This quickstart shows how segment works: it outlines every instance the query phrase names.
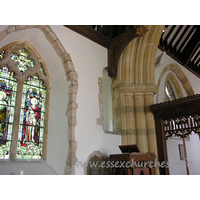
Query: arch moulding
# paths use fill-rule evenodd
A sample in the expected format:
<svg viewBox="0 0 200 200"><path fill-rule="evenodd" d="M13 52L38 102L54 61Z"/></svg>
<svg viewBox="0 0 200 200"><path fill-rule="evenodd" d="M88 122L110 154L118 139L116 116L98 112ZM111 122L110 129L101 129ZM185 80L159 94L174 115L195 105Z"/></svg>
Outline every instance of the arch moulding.
<svg viewBox="0 0 200 200"><path fill-rule="evenodd" d="M183 93L180 86L178 81L175 76L171 71L167 76L165 82L163 90L165 90L165 85L166 87L167 81L171 80L170 81L173 85L175 89L178 96L178 98L183 98L183 96L184 98ZM166 99L166 92L165 94L165 101Z"/></svg>
<svg viewBox="0 0 200 200"><path fill-rule="evenodd" d="M71 83L68 90L69 98L68 106L66 114L68 118L68 141L69 143L67 159L64 174L68 175L72 175L75 174L75 167L73 164L78 161L77 160L76 154L77 146L77 142L75 139L76 114L76 109L78 108L78 104L76 103L78 88L78 75L76 71L75 70L73 63L71 59L70 54L68 54L60 41L50 26L46 25L11 25L4 29L5 30L0 31L0 41L10 34L11 33L18 31L20 31L31 28L36 28L42 31L44 34L46 38L51 44L53 48L62 61L65 72L66 73L67 81L70 81Z"/></svg>
<svg viewBox="0 0 200 200"><path fill-rule="evenodd" d="M158 87L159 89L162 78L167 71L171 71L175 74L178 79L182 84L182 85L186 92L188 96L190 96L194 95L194 92L192 87L189 81L184 73L179 66L180 65L174 64L170 64L166 66L162 71L158 80ZM158 100L159 90L158 90L156 98L156 103L158 103ZM176 88L176 85L175 86Z"/></svg>

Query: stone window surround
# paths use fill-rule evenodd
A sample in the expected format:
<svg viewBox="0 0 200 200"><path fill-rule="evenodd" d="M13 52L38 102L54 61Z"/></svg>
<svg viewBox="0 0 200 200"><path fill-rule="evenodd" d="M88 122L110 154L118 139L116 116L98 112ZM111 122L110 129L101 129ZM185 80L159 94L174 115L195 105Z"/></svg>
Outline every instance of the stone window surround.
<svg viewBox="0 0 200 200"><path fill-rule="evenodd" d="M99 95L98 93L99 105L99 111L100 115L99 118L96 119L96 122L97 124L102 126L105 134L120 135L122 134L119 132L110 131L106 131L104 128L104 119L103 115L104 111L103 106L103 79L102 77L98 77Z"/></svg>
<svg viewBox="0 0 200 200"><path fill-rule="evenodd" d="M77 162L76 152L77 148L77 142L75 139L76 114L76 109L78 108L78 104L76 103L78 88L78 75L76 71L75 70L73 63L69 54L68 54L60 41L49 25L11 25L4 29L5 30L0 31L0 41L10 34L16 31L22 31L26 29L35 28L36 28L42 31L46 38L51 44L53 48L62 61L65 72L66 73L67 81L70 81L71 83L68 90L69 96L68 108L66 114L68 117L68 140L69 144L68 151L67 160L64 172L65 175L71 175L75 174L75 167L73 163Z"/></svg>
<svg viewBox="0 0 200 200"><path fill-rule="evenodd" d="M193 88L192 87L189 81L183 71L182 71L180 66L176 64L170 64L165 67L164 68L161 73L157 84L159 88L161 83L162 77L163 77L165 73L169 71L174 73L176 78L180 81L188 96L193 96L194 94ZM159 89L156 95L156 103L158 103Z"/></svg>

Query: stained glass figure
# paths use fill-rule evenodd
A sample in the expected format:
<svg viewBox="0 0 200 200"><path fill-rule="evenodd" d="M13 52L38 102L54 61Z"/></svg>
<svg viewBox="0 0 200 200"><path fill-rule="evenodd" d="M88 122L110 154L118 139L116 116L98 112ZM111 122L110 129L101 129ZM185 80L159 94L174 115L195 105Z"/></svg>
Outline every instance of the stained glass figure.
<svg viewBox="0 0 200 200"><path fill-rule="evenodd" d="M8 68L5 64L0 70L0 159L8 159L10 154L10 149L12 134L13 125L14 117L14 113L16 98L17 85L17 81L14 77L13 78L14 74L11 70L10 72Z"/></svg>
<svg viewBox="0 0 200 200"><path fill-rule="evenodd" d="M30 67L34 67L34 61L30 59L28 59L29 54L28 53L24 48L20 50L19 51L20 56L19 54L19 56L16 54L15 53L11 54L11 58L14 62L18 63L18 67L21 72L25 72L27 70L27 66Z"/></svg>
<svg viewBox="0 0 200 200"><path fill-rule="evenodd" d="M4 57L5 52L4 49L1 53L0 51L0 59L3 59Z"/></svg>
<svg viewBox="0 0 200 200"><path fill-rule="evenodd" d="M45 101L46 95L46 91L42 81L38 79L38 75L33 77L29 77L27 82L24 82L21 108L20 121L18 139L18 143L17 154L16 158L21 159L41 159L42 153L43 144L44 124Z"/></svg>

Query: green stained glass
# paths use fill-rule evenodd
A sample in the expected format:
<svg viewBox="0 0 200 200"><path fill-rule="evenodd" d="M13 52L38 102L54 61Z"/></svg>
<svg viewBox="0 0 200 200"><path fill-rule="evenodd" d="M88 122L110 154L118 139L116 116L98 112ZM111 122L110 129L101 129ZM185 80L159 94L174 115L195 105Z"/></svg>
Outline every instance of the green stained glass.
<svg viewBox="0 0 200 200"><path fill-rule="evenodd" d="M1 68L0 69L0 159L8 159L10 155L10 147L11 143L13 126L14 118L14 111L16 99L17 81L14 77L14 73L10 71L9 70L7 66L6 65Z"/></svg>
<svg viewBox="0 0 200 200"><path fill-rule="evenodd" d="M17 153L16 158L21 159L41 159L43 146L44 123L45 100L46 96L45 90L41 80L39 80L38 76L33 76L35 77L28 77L28 81L24 82L23 89L21 109L20 117L20 121L18 137L18 142Z"/></svg>
<svg viewBox="0 0 200 200"><path fill-rule="evenodd" d="M20 50L19 51L20 56L19 54L19 56L16 54L15 53L11 54L11 59L18 64L18 67L21 72L23 72L27 71L27 66L30 67L34 67L34 61L30 59L28 59L29 54L28 53L24 48Z"/></svg>
<svg viewBox="0 0 200 200"><path fill-rule="evenodd" d="M4 57L5 52L4 49L1 53L0 51L0 59L3 59Z"/></svg>

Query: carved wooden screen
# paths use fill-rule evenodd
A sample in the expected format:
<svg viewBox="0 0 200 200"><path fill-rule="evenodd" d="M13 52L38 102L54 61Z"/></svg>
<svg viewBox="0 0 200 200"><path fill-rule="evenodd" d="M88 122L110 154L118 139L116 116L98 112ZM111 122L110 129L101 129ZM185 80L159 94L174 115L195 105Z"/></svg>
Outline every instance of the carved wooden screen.
<svg viewBox="0 0 200 200"><path fill-rule="evenodd" d="M165 135L166 140L167 139L171 137L177 137L181 138L186 137L193 132L199 134L200 134L200 116L196 114L192 115L189 115L181 116L173 118L169 118L164 120L163 123Z"/></svg>
<svg viewBox="0 0 200 200"><path fill-rule="evenodd" d="M166 144L166 139L173 137L177 137L182 138L184 144L184 140L189 134L194 133L200 135L200 95L198 94L196 95L179 99L162 103L151 105L150 109L154 113L156 129L157 144L158 150L158 160L168 162ZM160 168L160 174L169 174L169 168ZM188 168L187 171L189 174Z"/></svg>

